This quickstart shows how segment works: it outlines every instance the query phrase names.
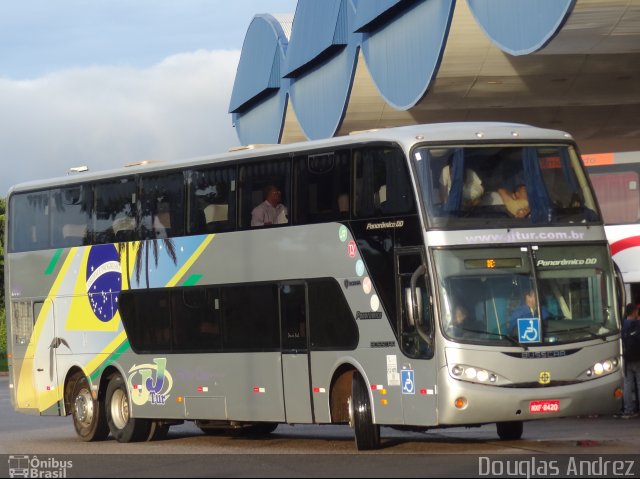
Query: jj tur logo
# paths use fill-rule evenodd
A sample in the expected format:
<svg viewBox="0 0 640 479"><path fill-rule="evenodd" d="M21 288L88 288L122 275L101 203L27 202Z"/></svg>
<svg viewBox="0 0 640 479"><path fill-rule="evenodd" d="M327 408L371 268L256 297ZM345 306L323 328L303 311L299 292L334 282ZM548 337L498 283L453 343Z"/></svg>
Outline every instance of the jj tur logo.
<svg viewBox="0 0 640 479"><path fill-rule="evenodd" d="M169 393L172 388L172 376L166 369L167 358L154 358L154 364L135 365L129 370L128 383L131 393L131 399L133 403L140 406L149 403L155 405L164 405L166 401L169 397Z"/></svg>
<svg viewBox="0 0 640 479"><path fill-rule="evenodd" d="M64 478L68 477L68 470L73 467L72 460L62 460L52 457L43 457L23 455L9 455L8 460L9 478L25 477L32 478Z"/></svg>

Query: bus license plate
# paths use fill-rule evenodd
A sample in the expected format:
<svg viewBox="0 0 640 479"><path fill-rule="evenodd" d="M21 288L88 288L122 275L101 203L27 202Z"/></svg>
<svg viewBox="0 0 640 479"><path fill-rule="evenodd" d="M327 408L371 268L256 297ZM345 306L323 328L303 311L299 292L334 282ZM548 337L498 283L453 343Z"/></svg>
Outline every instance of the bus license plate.
<svg viewBox="0 0 640 479"><path fill-rule="evenodd" d="M539 401L531 401L529 407L529 411L534 414L541 413L554 413L560 411L560 400L541 400Z"/></svg>

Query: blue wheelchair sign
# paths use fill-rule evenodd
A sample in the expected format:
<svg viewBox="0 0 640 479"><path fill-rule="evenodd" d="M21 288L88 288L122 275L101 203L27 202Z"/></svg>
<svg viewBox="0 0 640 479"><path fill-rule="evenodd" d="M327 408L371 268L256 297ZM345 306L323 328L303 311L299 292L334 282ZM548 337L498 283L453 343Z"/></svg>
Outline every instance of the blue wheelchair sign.
<svg viewBox="0 0 640 479"><path fill-rule="evenodd" d="M517 322L518 326L518 341L521 343L537 343L541 341L541 325L540 318L518 318Z"/></svg>
<svg viewBox="0 0 640 479"><path fill-rule="evenodd" d="M414 370L401 370L402 394L415 394L415 389Z"/></svg>

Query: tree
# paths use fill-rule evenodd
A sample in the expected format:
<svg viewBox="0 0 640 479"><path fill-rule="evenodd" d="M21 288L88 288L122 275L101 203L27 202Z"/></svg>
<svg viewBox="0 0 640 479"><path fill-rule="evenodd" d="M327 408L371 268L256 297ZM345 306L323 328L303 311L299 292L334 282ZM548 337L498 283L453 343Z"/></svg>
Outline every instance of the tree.
<svg viewBox="0 0 640 479"><path fill-rule="evenodd" d="M3 293L0 297L0 309L4 309L4 303L5 299L4 294L4 242L5 222L6 202L6 198L0 198L0 285L2 285L2 291Z"/></svg>
<svg viewBox="0 0 640 479"><path fill-rule="evenodd" d="M6 318L4 308L0 312L0 357L4 357L7 351L6 323Z"/></svg>
<svg viewBox="0 0 640 479"><path fill-rule="evenodd" d="M4 242L5 220L6 202L5 198L0 198L0 283L2 286L0 297L0 354L6 353L6 325L4 285Z"/></svg>

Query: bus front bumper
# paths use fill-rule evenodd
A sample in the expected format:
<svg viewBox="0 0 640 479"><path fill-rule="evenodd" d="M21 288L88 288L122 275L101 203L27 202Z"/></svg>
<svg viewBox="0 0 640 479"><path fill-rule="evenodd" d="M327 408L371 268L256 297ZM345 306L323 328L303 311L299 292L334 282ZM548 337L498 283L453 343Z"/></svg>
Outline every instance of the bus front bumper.
<svg viewBox="0 0 640 479"><path fill-rule="evenodd" d="M531 388L501 387L473 383L447 378L446 388L439 388L438 407L438 425L458 425L513 421L524 421L565 417L600 415L609 415L621 411L622 399L615 391L621 392L622 380L622 373L614 373L600 378L570 385Z"/></svg>

